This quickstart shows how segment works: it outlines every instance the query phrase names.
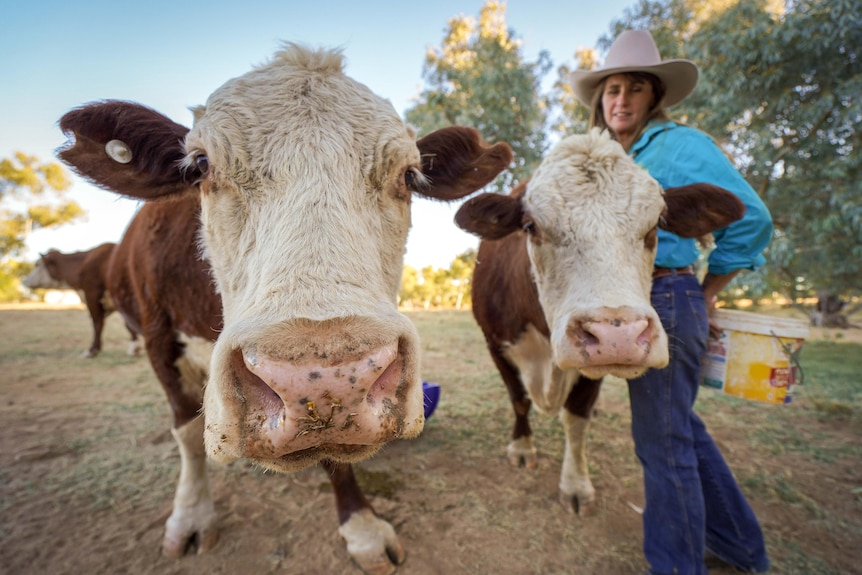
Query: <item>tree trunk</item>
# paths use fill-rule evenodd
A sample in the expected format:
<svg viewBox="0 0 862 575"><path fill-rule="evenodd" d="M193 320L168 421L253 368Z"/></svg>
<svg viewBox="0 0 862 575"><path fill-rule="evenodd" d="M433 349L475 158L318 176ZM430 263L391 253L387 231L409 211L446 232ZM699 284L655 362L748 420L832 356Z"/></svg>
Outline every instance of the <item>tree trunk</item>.
<svg viewBox="0 0 862 575"><path fill-rule="evenodd" d="M846 328L850 327L848 315L845 310L846 302L842 301L838 296L828 291L822 291L817 293L818 299L815 309L811 314L811 321L813 326L820 327Z"/></svg>

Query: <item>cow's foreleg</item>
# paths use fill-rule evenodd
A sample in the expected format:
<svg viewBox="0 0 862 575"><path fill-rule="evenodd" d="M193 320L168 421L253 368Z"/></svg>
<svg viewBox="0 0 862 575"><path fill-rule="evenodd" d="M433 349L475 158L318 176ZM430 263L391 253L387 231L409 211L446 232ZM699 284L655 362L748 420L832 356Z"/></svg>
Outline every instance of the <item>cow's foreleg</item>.
<svg viewBox="0 0 862 575"><path fill-rule="evenodd" d="M124 320L125 326L130 336L129 344L127 350L127 355L132 356L139 356L144 348L139 337L139 335L132 327L129 323Z"/></svg>
<svg viewBox="0 0 862 575"><path fill-rule="evenodd" d="M134 357L141 355L142 346L138 337L131 329L129 329L130 337L130 341L127 350L127 355Z"/></svg>
<svg viewBox="0 0 862 575"><path fill-rule="evenodd" d="M601 381L581 377L573 387L566 400L564 408L560 412L560 418L565 434L565 448L560 481L560 498L564 508L575 513L581 513L595 499L595 490L590 480L586 446L586 437L590 414L598 397Z"/></svg>
<svg viewBox="0 0 862 575"><path fill-rule="evenodd" d="M492 351L491 355L506 386L513 409L515 418L511 441L507 446L507 456L510 464L516 467L524 466L530 469L535 469L538 464L537 450L534 444L529 419L532 402L517 370L504 357Z"/></svg>
<svg viewBox="0 0 862 575"><path fill-rule="evenodd" d="M190 544L195 543L199 554L212 548L217 541L216 514L208 483L206 462L203 439L204 417L197 417L180 427L172 429L172 433L177 441L181 458L181 471L173 503L173 510L166 523L166 529L163 541L163 552L166 556L176 558L183 555Z"/></svg>
<svg viewBox="0 0 862 575"><path fill-rule="evenodd" d="M90 348L83 353L81 357L88 358L96 357L100 352L102 347L102 336L106 314L105 310L98 294L85 293L85 300L91 319L93 327L93 339Z"/></svg>
<svg viewBox="0 0 862 575"><path fill-rule="evenodd" d="M345 539L347 551L365 573L369 575L388 575L396 571L396 567L405 560L406 554L392 526L386 521L376 515L357 482L351 465L324 460L320 465L326 470L334 490L340 525L339 534Z"/></svg>
<svg viewBox="0 0 862 575"><path fill-rule="evenodd" d="M200 414L202 388L207 376L212 343L196 338L177 337L169 330L150 330L145 338L145 345L156 375L162 384L170 404L173 415L173 434L178 443L181 460L181 469L172 512L166 523L166 529L163 544L163 553L170 557L181 557L192 545L196 545L198 553L205 552L214 546L218 538L214 505L208 484L206 459L203 439L204 419Z"/></svg>

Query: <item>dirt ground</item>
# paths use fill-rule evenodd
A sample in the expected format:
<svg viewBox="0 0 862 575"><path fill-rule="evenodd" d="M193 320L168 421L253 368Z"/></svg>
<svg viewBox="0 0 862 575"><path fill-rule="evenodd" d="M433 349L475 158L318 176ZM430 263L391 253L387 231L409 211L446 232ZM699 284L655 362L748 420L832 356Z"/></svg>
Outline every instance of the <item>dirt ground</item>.
<svg viewBox="0 0 862 575"><path fill-rule="evenodd" d="M104 353L94 360L78 358L91 336L84 311L78 308L57 310L0 308L0 574L100 574L247 574L360 575L339 538L333 498L323 472L316 468L285 476L266 473L248 463L210 464L212 487L221 521L221 541L210 553L170 561L160 555L159 547L178 472L179 457L169 430L169 408L145 359L125 356L126 336L116 315L109 318ZM441 403L419 439L392 444L375 458L357 466L358 475L377 512L393 524L408 552L398 575L559 575L634 574L645 568L638 508L643 506L641 473L631 445L625 383L608 381L590 433L591 468L598 501L582 517L566 513L556 499L563 438L557 422L533 415L540 458L538 470L512 469L504 456L511 423L509 402L468 312L411 314L422 334L424 378L442 385ZM776 574L862 574L862 472L858 418L818 417L804 394L788 407L757 404L714 394L701 399L700 410L762 520ZM843 341L862 340L857 329L842 336ZM816 332L811 339L830 337L830 333Z"/></svg>

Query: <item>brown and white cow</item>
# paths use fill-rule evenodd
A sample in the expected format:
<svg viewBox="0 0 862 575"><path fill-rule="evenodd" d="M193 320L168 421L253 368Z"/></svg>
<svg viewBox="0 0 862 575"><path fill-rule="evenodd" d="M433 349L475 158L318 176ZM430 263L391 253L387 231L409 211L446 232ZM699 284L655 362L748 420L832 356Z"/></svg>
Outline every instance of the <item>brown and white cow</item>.
<svg viewBox="0 0 862 575"><path fill-rule="evenodd" d="M530 181L517 187L508 195L483 193L467 201L455 215L458 226L481 237L472 285L473 313L484 334L493 360L507 386L515 414L515 425L507 453L512 464L536 467L536 452L527 415L533 403L544 413L558 414L565 431L566 443L560 482L561 502L573 512L594 500L595 492L589 477L585 441L587 424L605 374L630 379L668 363L668 338L649 300L659 226L683 237L702 237L740 218L745 208L732 193L706 184L664 190L606 134L594 129L587 134L566 137L547 155Z"/></svg>
<svg viewBox="0 0 862 575"><path fill-rule="evenodd" d="M88 310L94 330L94 335L90 348L83 353L81 357L92 358L100 353L102 346L102 334L106 317L116 309L106 287L106 277L109 261L116 244L108 242L86 251L64 253L53 249L41 255L34 268L22 282L29 289L72 289L78 291ZM129 327L131 338L127 353L131 355L139 355L141 347L135 332Z"/></svg>
<svg viewBox="0 0 862 575"><path fill-rule="evenodd" d="M454 127L433 132L418 141L389 103L343 73L343 54L287 44L270 62L222 85L195 111L191 130L139 104L109 101L87 105L66 114L59 125L72 139L59 156L92 182L125 195L148 200L125 233L109 275L109 286L123 315L145 336L146 350L171 405L183 465L171 515L167 521L163 549L168 555L180 556L193 539L203 551L216 543L216 516L206 477L206 456L223 462L248 457L271 469L286 472L320 463L334 486L341 533L353 558L367 573L390 573L405 559L404 550L389 523L376 516L356 482L350 464L373 455L387 441L418 436L424 423L417 330L396 308L413 194L447 201L463 198L488 183L511 162L511 149L505 144L487 145L472 128Z"/></svg>

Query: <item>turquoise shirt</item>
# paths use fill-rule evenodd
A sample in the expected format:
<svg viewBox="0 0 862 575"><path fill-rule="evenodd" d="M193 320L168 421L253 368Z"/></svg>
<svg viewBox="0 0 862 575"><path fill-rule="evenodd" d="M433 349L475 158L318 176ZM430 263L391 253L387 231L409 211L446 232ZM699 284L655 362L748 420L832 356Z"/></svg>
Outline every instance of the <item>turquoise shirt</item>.
<svg viewBox="0 0 862 575"><path fill-rule="evenodd" d="M714 141L707 135L695 129L672 122L657 122L653 121L629 151L637 164L647 169L663 188L668 188L703 182L722 187L736 194L747 207L743 218L724 229L714 231L715 247L708 256L709 272L721 275L740 269L754 269L764 264L765 260L761 253L771 240L773 229L772 217L763 202ZM660 229L655 266L676 268L696 263L699 253L695 239L685 239Z"/></svg>

